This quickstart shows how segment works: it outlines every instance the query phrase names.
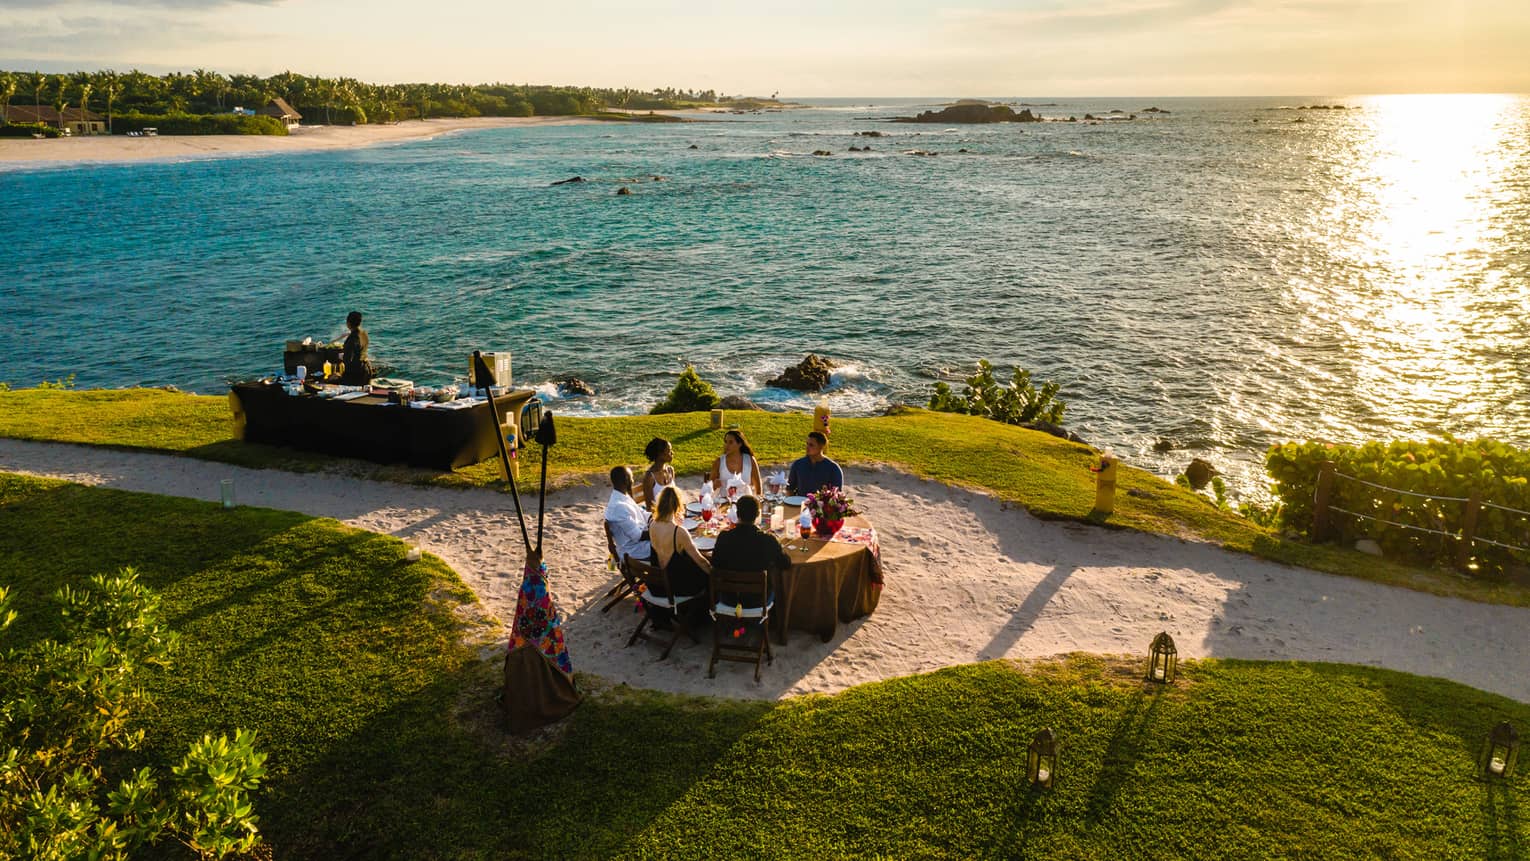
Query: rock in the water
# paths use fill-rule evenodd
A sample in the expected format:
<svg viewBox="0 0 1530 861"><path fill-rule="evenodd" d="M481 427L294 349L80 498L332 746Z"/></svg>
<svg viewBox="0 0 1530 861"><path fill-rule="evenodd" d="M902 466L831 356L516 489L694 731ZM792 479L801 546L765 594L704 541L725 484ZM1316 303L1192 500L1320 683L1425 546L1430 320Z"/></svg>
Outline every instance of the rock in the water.
<svg viewBox="0 0 1530 861"><path fill-rule="evenodd" d="M625 186L621 186L616 192L617 195L631 195L632 193L629 187Z"/></svg>
<svg viewBox="0 0 1530 861"><path fill-rule="evenodd" d="M719 405L721 409L729 410L758 411L764 409L743 396L737 395L729 395L722 398Z"/></svg>
<svg viewBox="0 0 1530 861"><path fill-rule="evenodd" d="M1355 549L1360 552L1375 556L1383 556L1381 546L1375 541L1369 538L1356 540Z"/></svg>
<svg viewBox="0 0 1530 861"><path fill-rule="evenodd" d="M780 376L767 382L766 386L805 391L820 391L828 385L834 364L828 360L810 353L802 362L795 366L786 368Z"/></svg>
<svg viewBox="0 0 1530 861"><path fill-rule="evenodd" d="M1166 438L1160 438L1155 440L1152 446L1152 450L1157 453L1166 453L1174 449L1175 445L1174 441Z"/></svg>
<svg viewBox="0 0 1530 861"><path fill-rule="evenodd" d="M940 111L925 111L914 117L904 117L894 118L891 122L908 123L961 123L1042 122L1041 118L1032 113L1029 109L1024 109L1018 113L1008 106L977 103L952 105Z"/></svg>
<svg viewBox="0 0 1530 861"><path fill-rule="evenodd" d="M595 390L591 385L579 378L575 377L570 377L558 383L559 391L568 396L592 396L596 394Z"/></svg>
<svg viewBox="0 0 1530 861"><path fill-rule="evenodd" d="M1194 458L1186 468L1185 474L1193 489L1200 490L1204 488L1218 472L1212 464L1200 458Z"/></svg>
<svg viewBox="0 0 1530 861"><path fill-rule="evenodd" d="M874 131L862 131L853 133L853 136L870 137L880 137L884 136L882 132L873 130Z"/></svg>
<svg viewBox="0 0 1530 861"><path fill-rule="evenodd" d="M833 152L826 150L815 150L813 153L814 156L831 156Z"/></svg>
<svg viewBox="0 0 1530 861"><path fill-rule="evenodd" d="M552 186L557 186L566 184L583 183L587 181L581 176L576 176L563 180L555 181L550 184Z"/></svg>
<svg viewBox="0 0 1530 861"><path fill-rule="evenodd" d="M691 144L688 148L688 149L695 150L699 149L699 146L695 144Z"/></svg>

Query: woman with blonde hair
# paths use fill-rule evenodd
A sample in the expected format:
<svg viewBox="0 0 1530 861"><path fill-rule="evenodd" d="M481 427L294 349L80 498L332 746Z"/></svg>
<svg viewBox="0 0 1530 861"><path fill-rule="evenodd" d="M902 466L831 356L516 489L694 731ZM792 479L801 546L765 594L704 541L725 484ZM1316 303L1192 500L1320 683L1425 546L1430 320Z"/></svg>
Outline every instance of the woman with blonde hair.
<svg viewBox="0 0 1530 861"><path fill-rule="evenodd" d="M681 491L676 486L666 486L659 493L655 516L650 528L650 539L653 550L652 562L667 573L672 592L681 595L691 595L705 593L712 566L701 554L688 531L683 527L684 501ZM694 602L698 607L706 602Z"/></svg>

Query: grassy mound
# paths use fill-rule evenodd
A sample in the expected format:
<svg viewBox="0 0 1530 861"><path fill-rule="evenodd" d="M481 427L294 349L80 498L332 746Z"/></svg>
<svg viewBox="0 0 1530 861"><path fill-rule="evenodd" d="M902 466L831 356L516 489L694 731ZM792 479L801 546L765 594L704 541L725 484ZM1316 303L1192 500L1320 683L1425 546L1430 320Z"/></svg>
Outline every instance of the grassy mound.
<svg viewBox="0 0 1530 861"><path fill-rule="evenodd" d="M1206 541L1280 562L1470 600L1530 607L1530 589L1492 580L1465 580L1450 572L1418 569L1339 548L1287 540L1240 517L1218 510L1204 498L1136 468L1121 467L1115 512L1107 518L1092 517L1095 455L1089 448L1044 434L970 416L911 409L894 416L835 419L830 455L843 464L885 464L946 483L984 490L1023 506L1037 517L1083 521ZM52 388L0 392L0 436L158 451L254 467L307 471L323 469L333 461L327 456L247 443L235 439L227 399L142 389L71 391ZM597 418L559 417L559 442L549 471L554 482L583 481L619 463L639 464L645 444L656 435L674 442L676 470L682 474L700 474L721 451L721 432L710 430L706 413ZM800 414L729 411L726 418L744 431L762 462L786 462L801 455L809 420ZM497 459L446 473L364 464L359 470L370 478L458 487L496 485L500 479Z"/></svg>
<svg viewBox="0 0 1530 861"><path fill-rule="evenodd" d="M184 638L174 671L152 680L161 705L147 716L151 755L166 759L203 730L257 729L271 773L256 807L278 858L450 858L975 857L1164 858L1335 857L1522 858L1530 845L1530 780L1487 785L1472 778L1482 734L1499 718L1530 726L1530 707L1450 682L1340 665L1201 661L1187 664L1184 683L1166 690L1138 683L1139 664L1087 656L1026 667L996 661L775 704L671 696L619 687L595 694L562 725L530 743L506 740L493 725L493 670L470 656L456 612L471 598L452 572L433 558L407 564L399 541L299 515L122 492L0 474L0 580L13 586L24 614L15 636L35 638L51 615L36 611L57 586L130 563L165 597L167 617ZM1055 728L1063 745L1057 789L1036 795L1023 787L1024 745L1043 724Z"/></svg>

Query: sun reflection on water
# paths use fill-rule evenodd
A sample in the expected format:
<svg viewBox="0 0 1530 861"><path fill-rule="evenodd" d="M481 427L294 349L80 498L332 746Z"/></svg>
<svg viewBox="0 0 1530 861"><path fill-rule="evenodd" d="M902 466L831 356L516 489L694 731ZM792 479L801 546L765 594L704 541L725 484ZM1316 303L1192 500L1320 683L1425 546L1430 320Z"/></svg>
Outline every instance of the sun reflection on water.
<svg viewBox="0 0 1530 861"><path fill-rule="evenodd" d="M1493 366L1495 345L1504 336L1523 337L1496 324L1493 314L1483 314L1509 297L1494 295L1502 282L1491 262L1512 254L1501 204L1513 198L1506 186L1524 119L1516 97L1487 95L1373 97L1345 130L1330 137L1326 151L1315 154L1329 163L1333 181L1311 225L1312 240L1327 248L1331 263L1319 277L1306 276L1292 284L1316 325L1341 334L1355 396L1377 422L1419 436L1443 431L1488 432L1495 423L1483 385L1495 377L1513 384L1515 374Z"/></svg>

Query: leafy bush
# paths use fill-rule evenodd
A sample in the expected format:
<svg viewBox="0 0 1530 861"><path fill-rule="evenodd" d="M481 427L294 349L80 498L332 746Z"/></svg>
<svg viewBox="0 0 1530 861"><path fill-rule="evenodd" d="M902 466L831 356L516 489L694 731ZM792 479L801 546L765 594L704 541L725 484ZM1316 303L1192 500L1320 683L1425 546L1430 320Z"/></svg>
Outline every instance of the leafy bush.
<svg viewBox="0 0 1530 861"><path fill-rule="evenodd" d="M651 414L691 412L711 410L718 407L721 401L712 386L697 375L693 366L688 366L680 375L675 386L666 398L651 410Z"/></svg>
<svg viewBox="0 0 1530 861"><path fill-rule="evenodd" d="M982 416L1008 424L1019 425L1035 422L1061 423L1066 404L1056 396L1061 386L1055 382L1045 382L1039 390L1032 385L1030 372L1018 367L1013 369L1011 380L1007 386L1000 386L995 378L993 366L987 360L980 360L978 373L965 379L965 387L960 395L955 394L945 382L937 382L929 406L930 410Z"/></svg>
<svg viewBox="0 0 1530 861"><path fill-rule="evenodd" d="M9 123L0 125L0 137L32 137L39 134L49 138L57 138L62 136L60 130L43 123Z"/></svg>
<svg viewBox="0 0 1530 861"><path fill-rule="evenodd" d="M1355 446L1316 442L1275 444L1267 452L1266 465L1282 507L1283 525L1310 537L1316 481L1323 460L1333 460L1339 473L1402 492L1381 489L1345 479L1334 481L1330 505L1376 518L1449 533L1459 533L1466 506L1464 502L1425 499L1410 493L1464 500L1476 492L1485 503L1530 511L1530 452L1491 440L1460 440L1446 434L1444 439L1426 441L1373 442ZM1376 539L1386 553L1429 564L1452 559L1458 542L1453 537L1433 535L1337 513L1330 518L1337 539L1347 542L1362 538ZM1479 514L1476 536L1506 544L1530 547L1530 521L1521 515L1484 505ZM1472 548L1481 565L1498 570L1516 558L1508 550L1478 543Z"/></svg>
<svg viewBox="0 0 1530 861"><path fill-rule="evenodd" d="M59 589L64 634L59 640L43 639L6 652L0 668L0 857L45 859L126 858L169 834L205 859L251 851L260 841L249 795L263 777L265 755L254 751L254 733L238 730L234 739L203 737L166 776L144 765L133 769L134 752L144 743L144 731L130 729L134 710L153 704L138 674L166 666L178 636L161 622L159 598L139 583L132 568L113 576L96 575L85 590ZM0 586L0 632L10 627L17 617L7 590ZM116 772L116 787L112 789L108 771Z"/></svg>
<svg viewBox="0 0 1530 861"><path fill-rule="evenodd" d="M38 383L37 388L47 390L73 390L75 383L75 374L71 373L66 377L56 379L52 381L45 380Z"/></svg>
<svg viewBox="0 0 1530 861"><path fill-rule="evenodd" d="M115 115L113 123L114 132L119 133L138 131L152 127L164 135L210 135L214 134L243 135L268 135L283 136L289 134L286 126L278 119L266 115L249 116L226 114L199 115L195 114L172 114L158 115L133 112Z"/></svg>

